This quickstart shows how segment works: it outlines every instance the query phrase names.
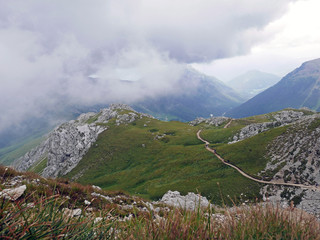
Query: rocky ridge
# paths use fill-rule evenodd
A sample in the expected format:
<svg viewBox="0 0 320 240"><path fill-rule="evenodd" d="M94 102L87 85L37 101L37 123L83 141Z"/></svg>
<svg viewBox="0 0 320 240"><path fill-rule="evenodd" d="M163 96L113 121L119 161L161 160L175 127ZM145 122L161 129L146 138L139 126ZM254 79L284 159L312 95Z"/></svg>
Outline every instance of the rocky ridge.
<svg viewBox="0 0 320 240"><path fill-rule="evenodd" d="M206 119L201 117L197 118L194 120L189 122L190 125L193 126L200 125L198 124L204 123L210 125L218 126L225 122L229 120L231 118L220 116L222 117L211 117Z"/></svg>
<svg viewBox="0 0 320 240"><path fill-rule="evenodd" d="M0 182L5 189L0 189L0 198L4 198L10 201L16 201L24 198L28 199L27 195L36 189L42 189L42 191L37 191L36 194L40 194L45 188L47 192L58 191L61 199L65 199L65 201L70 202L70 207L67 203L61 210L66 218L71 217L78 217L78 215L99 211L96 201L108 204L114 208L121 212L122 217L111 214L108 216L118 221L125 221L131 219L136 212L140 213L150 211L154 212L155 218L159 220L161 217L159 216L161 212L168 212L175 208L180 208L189 211L195 211L199 209L205 210L209 207L213 208L216 207L208 202L207 198L201 196L200 194L190 193L184 196L177 191L169 191L163 195L163 197L157 201L148 201L135 196L131 196L120 192L117 194L109 194L101 189L99 186L92 185L83 189L90 192L80 194L81 191L79 187L78 193L76 193L77 199L74 200L77 201L76 207L71 208L73 199L72 190L74 187L72 182L62 182L52 179L48 179L35 175L29 176L22 172L16 172L8 167L0 167L0 172L3 173ZM31 203L27 203L30 208L35 206ZM215 213L214 217L218 217L220 215ZM71 189L63 191L62 188ZM95 221L99 221L98 217Z"/></svg>
<svg viewBox="0 0 320 240"><path fill-rule="evenodd" d="M305 115L306 114L302 111L284 110L279 112L278 112L270 116L270 122L254 123L244 127L233 137L233 141L229 142L229 144L231 144L245 139L256 135L260 133L268 130L272 128L277 127L284 126L299 120L307 116Z"/></svg>
<svg viewBox="0 0 320 240"><path fill-rule="evenodd" d="M313 114L315 115L306 116L294 123L287 129L286 133L279 136L269 145L267 156L270 160L267 165L264 171L259 174L269 180L304 184L307 185L320 185L320 114ZM261 194L267 196L268 194L270 200L280 202L293 201L300 208L320 218L320 208L318 201L320 198L320 191L304 190L292 187L266 186L261 189Z"/></svg>
<svg viewBox="0 0 320 240"><path fill-rule="evenodd" d="M96 141L100 133L108 129L107 123L112 119L115 119L115 124L117 125L130 123L139 118L146 117L152 118L152 116L135 112L131 107L123 104L111 104L109 108L103 109L98 113L93 113L93 112L82 114L75 120L70 121L59 126L52 131L41 144L27 153L22 157L18 159L14 162L14 167L19 171L27 171L31 166L44 164L45 168L40 173L45 177L52 177L63 176L72 170L80 161L90 148Z"/></svg>

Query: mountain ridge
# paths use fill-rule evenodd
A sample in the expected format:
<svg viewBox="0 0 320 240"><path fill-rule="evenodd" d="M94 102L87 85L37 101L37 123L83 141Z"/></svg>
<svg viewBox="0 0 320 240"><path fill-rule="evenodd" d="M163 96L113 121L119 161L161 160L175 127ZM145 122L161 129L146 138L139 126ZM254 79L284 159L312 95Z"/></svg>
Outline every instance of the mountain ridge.
<svg viewBox="0 0 320 240"><path fill-rule="evenodd" d="M270 87L275 84L280 80L280 77L276 76L276 75L256 70L252 70L245 73L234 78L227 82L227 85L231 87L238 92L247 100L251 98Z"/></svg>
<svg viewBox="0 0 320 240"><path fill-rule="evenodd" d="M315 59L304 63L281 79L278 83L254 97L246 102L226 113L226 116L239 118L244 117L262 114L274 111L278 111L282 109L290 107L295 108L307 107L318 112L320 109L320 84L319 80L320 76L320 59Z"/></svg>
<svg viewBox="0 0 320 240"><path fill-rule="evenodd" d="M261 196L276 194L274 199L285 203L294 199L297 206L301 206L305 201L303 197L297 202L300 191L294 191L289 195L285 195L285 191L291 188L278 188L273 191L263 191L260 185L242 177L231 169L224 167L220 160L204 150L203 143L195 136L199 129L203 129L201 134L222 157L255 178L269 181L281 172L282 164L291 155L281 154L281 165L269 168L272 157L268 152L271 145L276 143L278 137L287 136L280 141L288 148L292 148L299 137L301 141L310 132L315 135L320 128L320 115L304 109L288 109L277 112L241 119L232 119L225 117L212 117L208 119L199 118L188 124L174 121L168 122L160 121L149 116L135 112L129 107L125 105L113 105L112 109L102 110L98 113L88 113L68 124L74 124L75 128L65 128L65 123L61 126L59 131L52 135L56 140L56 135L71 129L70 134L75 140L70 137L59 138L63 146L73 146L78 155L64 147L59 150L53 149L34 154L39 157L32 161L25 159L24 167L19 169L30 170L45 175L49 172L46 168L53 169L51 177L65 177L81 183L88 183L100 186L107 190L124 190L149 199L158 199L169 190L176 190L184 194L197 189L205 196L215 203L220 203L221 199L219 192L224 196L231 195L238 199L244 194L250 199L254 199L261 194ZM313 185L320 182L317 169L313 169L313 173L306 171L304 175L293 178L298 183ZM85 145L83 141L77 137L89 138L82 130L90 127L94 129L95 125L102 127L103 131L89 141L86 148L79 149L79 143ZM303 158L314 152L314 148L299 147L302 154L298 155L297 162L302 166L310 166L304 162ZM310 129L296 137L285 135L297 127ZM43 152L52 158L43 163ZM53 140L47 140L46 146L52 146L56 145ZM308 211L314 214L319 214L316 209L309 208ZM307 189L305 196L313 196ZM218 182L223 185L223 189L219 190ZM284 180L289 179L287 171ZM58 159L54 153L59 153ZM73 161L76 155L78 161ZM78 133L73 132L76 127ZM294 174L293 170L288 174ZM298 178L303 177L303 181Z"/></svg>

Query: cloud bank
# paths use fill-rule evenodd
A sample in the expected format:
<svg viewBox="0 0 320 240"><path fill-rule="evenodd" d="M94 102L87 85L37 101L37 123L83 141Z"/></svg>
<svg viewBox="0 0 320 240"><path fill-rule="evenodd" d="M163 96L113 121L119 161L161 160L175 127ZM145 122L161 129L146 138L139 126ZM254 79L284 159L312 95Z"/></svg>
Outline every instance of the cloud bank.
<svg viewBox="0 0 320 240"><path fill-rule="evenodd" d="M134 102L146 97L172 93L177 90L177 82L186 64L206 62L217 59L246 54L256 44L272 37L263 31L265 26L285 13L290 0L230 0L226 1L210 0L152 0L70 0L66 1L20 0L12 1L0 0L0 117L0 131L16 124L29 117L41 117L49 111L65 106L103 104L113 102Z"/></svg>

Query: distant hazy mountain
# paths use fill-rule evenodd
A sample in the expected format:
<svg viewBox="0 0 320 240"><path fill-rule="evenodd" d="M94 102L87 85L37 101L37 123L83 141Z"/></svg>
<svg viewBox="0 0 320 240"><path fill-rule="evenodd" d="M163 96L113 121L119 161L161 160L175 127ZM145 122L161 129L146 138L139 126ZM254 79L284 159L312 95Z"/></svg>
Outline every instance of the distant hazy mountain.
<svg viewBox="0 0 320 240"><path fill-rule="evenodd" d="M232 108L240 104L245 101L234 90L215 78L207 76L193 69L188 68L180 79L176 93L147 99L137 103L129 104L138 111L148 113L163 120L171 120L190 121L198 117L209 117L210 114L217 115L221 115ZM57 123L72 119L82 113L91 111L96 112L108 106L111 102L92 106L68 106L62 107L56 112L48 112L46 119L26 119L21 129L11 128L0 134L0 163L7 163L27 152L34 144L38 143L41 136L53 128ZM122 84L140 84L137 82L123 81L119 80Z"/></svg>
<svg viewBox="0 0 320 240"><path fill-rule="evenodd" d="M239 106L235 108L226 114L227 116L236 117L238 118L266 113L279 110L290 107L297 108L306 107L320 112L320 58L303 63L301 66L282 78L280 82L261 93Z"/></svg>
<svg viewBox="0 0 320 240"><path fill-rule="evenodd" d="M253 97L263 91L275 84L280 80L280 77L273 74L263 72L256 70L252 70L233 79L227 82L227 85L231 87L240 93L242 97L246 98L244 99L249 99Z"/></svg>
<svg viewBox="0 0 320 240"><path fill-rule="evenodd" d="M170 95L154 98L150 98L133 105L134 108L139 111L148 113L160 118L161 119L172 119L184 121L190 121L198 117L207 117L211 114L218 116L222 115L227 111L240 104L245 101L238 93L217 79L203 74L191 68L187 69L179 81L179 88L176 95Z"/></svg>

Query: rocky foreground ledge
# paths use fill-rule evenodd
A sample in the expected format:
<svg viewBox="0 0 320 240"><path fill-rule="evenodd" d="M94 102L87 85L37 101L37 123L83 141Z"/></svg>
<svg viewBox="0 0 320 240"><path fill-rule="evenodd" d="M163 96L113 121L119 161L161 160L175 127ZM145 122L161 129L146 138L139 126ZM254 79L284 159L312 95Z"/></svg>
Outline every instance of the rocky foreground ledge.
<svg viewBox="0 0 320 240"><path fill-rule="evenodd" d="M0 197L1 209L0 220L2 227L0 231L0 238L17 239L165 239L268 239L272 236L279 236L283 239L297 239L294 237L299 235L299 239L319 239L320 233L320 224L315 218L292 207L284 209L264 204L257 204L228 208L219 208L210 204L207 199L198 194L190 193L184 196L176 191L169 191L157 202L148 201L119 191L113 192L107 192L96 186L85 186L62 179L47 179L32 173L25 173L17 172L13 169L0 166Z"/></svg>

